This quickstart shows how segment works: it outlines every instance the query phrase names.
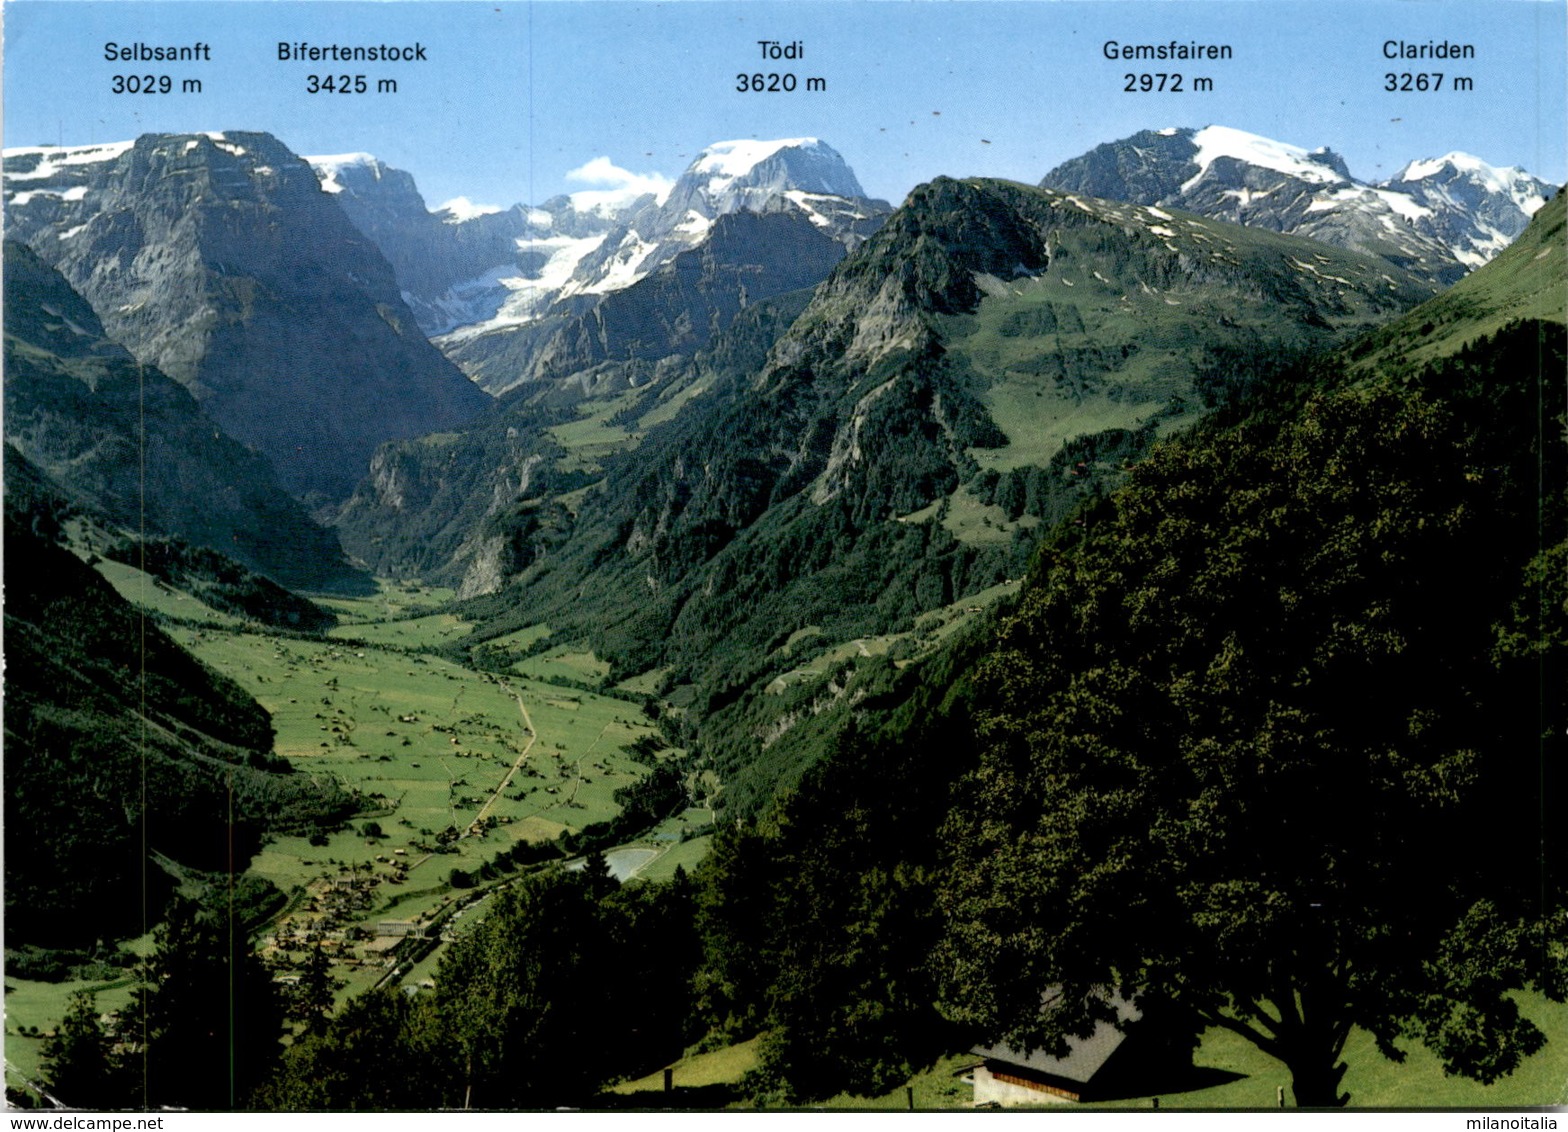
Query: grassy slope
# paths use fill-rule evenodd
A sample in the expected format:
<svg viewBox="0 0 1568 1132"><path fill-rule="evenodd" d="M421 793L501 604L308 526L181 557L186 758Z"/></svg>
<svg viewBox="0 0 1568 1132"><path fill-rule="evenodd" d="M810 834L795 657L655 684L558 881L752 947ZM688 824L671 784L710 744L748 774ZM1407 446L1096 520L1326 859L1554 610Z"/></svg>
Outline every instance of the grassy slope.
<svg viewBox="0 0 1568 1132"><path fill-rule="evenodd" d="M1240 353L1287 355L1325 344L1332 329L1291 324L1276 296L1237 286L1177 280L1151 286L1130 274L1125 250L1097 233L1059 232L1050 267L1034 276L982 280L983 299L971 314L942 319L949 356L966 369L987 410L1009 441L1002 447L969 450L981 468L1003 473L1026 467L1044 467L1072 439L1116 429L1133 431L1150 425L1162 437L1195 420L1206 399L1205 383L1224 385L1250 366ZM1100 203L1131 225L1163 220L1149 229L1221 256L1225 262L1266 262L1280 253L1314 277L1399 290L1393 279L1369 260L1340 251L1196 218L1121 205ZM1009 521L1000 507L983 505L967 487L954 492L943 525L968 545L1003 544L1019 526L1034 527L1033 518ZM1364 324L1366 301L1348 288L1331 320L1333 331Z"/></svg>
<svg viewBox="0 0 1568 1132"><path fill-rule="evenodd" d="M1556 1040L1507 1077L1490 1086L1445 1074L1438 1060L1422 1046L1407 1046L1408 1060L1399 1065L1380 1056L1369 1033L1354 1031L1344 1054L1349 1068L1343 1086L1352 1096L1351 1108L1444 1108L1487 1109L1568 1104L1568 1005L1551 1003L1537 995L1519 995L1522 1012ZM1278 1063L1229 1031L1209 1030L1194 1058L1194 1065L1240 1075L1236 1080L1183 1093L1161 1093L1161 1108L1221 1109L1276 1108L1277 1088L1284 1087L1288 1105L1292 1106L1289 1073ZM978 1061L974 1056L960 1052L912 1076L908 1083L878 1097L837 1096L816 1107L840 1110L903 1110L909 1105L905 1088L913 1088L916 1109L964 1109L972 1106L972 1087L962 1080L963 1070ZM758 1039L725 1049L686 1057L675 1064L676 1087L735 1085L758 1064ZM1041 1107L1064 1113L1103 1109L1151 1109L1153 1096L1142 1096L1079 1106L1047 1102ZM616 1094L652 1094L662 1091L662 1072L613 1087Z"/></svg>
<svg viewBox="0 0 1568 1132"><path fill-rule="evenodd" d="M1486 268L1464 278L1449 290L1387 326L1365 337L1351 353L1353 372L1364 376L1381 370L1404 371L1453 355L1467 342L1493 334L1511 320L1531 318L1560 323L1568 321L1568 270L1563 263L1568 250L1565 220L1568 216L1568 194L1560 193L1544 206L1530 227Z"/></svg>

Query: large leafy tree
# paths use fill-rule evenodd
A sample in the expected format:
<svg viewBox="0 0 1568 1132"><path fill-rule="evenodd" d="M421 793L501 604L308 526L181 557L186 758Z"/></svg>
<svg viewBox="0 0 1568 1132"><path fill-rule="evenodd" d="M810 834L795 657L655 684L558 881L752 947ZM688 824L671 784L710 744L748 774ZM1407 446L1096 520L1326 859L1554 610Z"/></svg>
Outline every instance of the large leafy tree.
<svg viewBox="0 0 1568 1132"><path fill-rule="evenodd" d="M602 955L596 901L610 881L555 869L527 879L500 895L481 926L447 951L437 974L435 996L439 1027L460 1061L458 1087L446 1103L462 1108L541 1107L580 1103L593 1092L597 1063L583 1053L609 1031L601 989L609 957Z"/></svg>
<svg viewBox="0 0 1568 1132"><path fill-rule="evenodd" d="M1452 1071L1491 1081L1545 1041L1505 992L1529 984L1558 999L1565 990L1562 877L1547 867L1561 844L1544 842L1563 725L1543 696L1543 675L1561 662L1564 609L1526 579L1548 569L1563 517L1563 328L1524 325L1416 378L1316 394L1300 409L1161 447L1109 504L1086 516L1077 541L1044 552L1016 614L977 676L981 765L962 782L945 832L956 858L941 899L948 928L938 958L947 1015L1024 1046L1061 1049L1070 1033L1087 1033L1110 988L1181 1006L1201 1023L1233 1030L1289 1066L1300 1105L1343 1105L1341 1052L1354 1025L1372 1032L1385 1055L1400 1059L1400 1039L1424 1040ZM1042 1013L1043 989L1063 989Z"/></svg>
<svg viewBox="0 0 1568 1132"><path fill-rule="evenodd" d="M610 1079L641 1074L677 1058L686 1044L692 973L698 956L690 884L683 875L671 883L619 885L597 853L576 873L554 868L524 878L498 896L481 925L449 948L436 975L435 1031L454 1062L454 1089L446 1103L467 1108L544 1107L585 1104Z"/></svg>
<svg viewBox="0 0 1568 1132"><path fill-rule="evenodd" d="M920 727L918 743L866 734L852 722L835 739L832 751L768 820L743 833L729 826L698 876L705 961L699 973L699 1009L708 1023L733 1035L762 1031L760 1086L790 1101L822 1100L843 1092L874 1096L889 1091L948 1048L956 1036L932 1006L936 986L926 963L941 927L933 903L938 848L933 833L940 820L953 763L943 730Z"/></svg>

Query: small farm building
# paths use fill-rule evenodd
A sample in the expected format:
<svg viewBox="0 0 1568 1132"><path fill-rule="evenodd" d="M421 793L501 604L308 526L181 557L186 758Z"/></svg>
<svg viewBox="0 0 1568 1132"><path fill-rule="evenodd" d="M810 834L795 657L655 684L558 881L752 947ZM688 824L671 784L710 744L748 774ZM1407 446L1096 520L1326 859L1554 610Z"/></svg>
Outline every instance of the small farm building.
<svg viewBox="0 0 1568 1132"><path fill-rule="evenodd" d="M972 1072L975 1105L1012 1106L1078 1102L1146 1094L1145 1082L1169 1081L1183 1047L1145 1019L1138 1006L1116 993L1108 999L1118 1018L1117 1025L1101 1019L1086 1038L1069 1038L1067 1054L1058 1058L1046 1050L1025 1050L1006 1045L977 1046L972 1052L983 1060ZM1190 1067L1190 1046L1186 1046L1186 1061Z"/></svg>

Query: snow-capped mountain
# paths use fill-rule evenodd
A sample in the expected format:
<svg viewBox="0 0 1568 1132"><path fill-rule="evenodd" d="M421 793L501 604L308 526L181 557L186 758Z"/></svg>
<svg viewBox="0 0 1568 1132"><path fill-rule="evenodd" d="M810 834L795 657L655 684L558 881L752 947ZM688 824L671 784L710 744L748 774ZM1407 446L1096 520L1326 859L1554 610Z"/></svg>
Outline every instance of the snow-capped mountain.
<svg viewBox="0 0 1568 1132"><path fill-rule="evenodd" d="M1438 282L1450 283L1493 256L1526 226L1530 217L1551 193L1551 186L1517 169L1498 169L1466 154L1413 163L1389 182L1369 183L1355 179L1340 156L1326 147L1310 150L1225 126L1209 126L1199 130L1171 128L1144 132L1101 146L1050 171L1041 186L1155 206L1175 207L1203 215L1313 238L1329 244L1379 255Z"/></svg>
<svg viewBox="0 0 1568 1132"><path fill-rule="evenodd" d="M714 143L703 150L670 192L671 208L706 208L720 214L741 210L763 211L773 199L791 192L847 198L865 198L865 194L852 170L835 150L815 137L765 141L743 140Z"/></svg>
<svg viewBox="0 0 1568 1132"><path fill-rule="evenodd" d="M1495 167L1474 156L1457 151L1438 158L1414 161L1380 187L1385 191L1406 195L1419 206L1431 211L1424 224L1448 244L1458 258L1472 269L1491 259L1521 233L1526 223L1554 193L1554 187L1517 167Z"/></svg>
<svg viewBox="0 0 1568 1132"><path fill-rule="evenodd" d="M744 210L754 212L797 211L847 248L853 248L878 226L891 207L884 202L868 200L850 167L832 147L814 137L763 141L750 140L717 142L702 150L665 196L636 211L606 237L602 247L582 261L564 295L612 290L638 279L701 241L717 217Z"/></svg>
<svg viewBox="0 0 1568 1132"><path fill-rule="evenodd" d="M513 292L492 317L461 328L449 335L454 343L537 320L558 302L600 296L629 287L705 241L716 218L741 211L796 213L849 251L873 232L892 209L886 202L868 199L850 167L832 147L816 138L720 141L702 150L677 181L622 208L618 215L600 206L591 215L618 221L594 234L580 220L592 194L583 193L545 203L552 220L547 229L518 244L521 250L542 256L536 268L524 275L500 280Z"/></svg>

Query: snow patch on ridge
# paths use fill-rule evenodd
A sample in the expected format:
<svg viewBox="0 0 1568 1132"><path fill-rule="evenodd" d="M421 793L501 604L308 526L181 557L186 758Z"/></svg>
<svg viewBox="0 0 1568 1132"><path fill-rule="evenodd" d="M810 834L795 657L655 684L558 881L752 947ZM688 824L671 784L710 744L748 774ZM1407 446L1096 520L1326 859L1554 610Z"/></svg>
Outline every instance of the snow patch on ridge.
<svg viewBox="0 0 1568 1132"><path fill-rule="evenodd" d="M1228 157L1305 180L1325 184L1342 184L1341 176L1326 165L1313 160L1310 151L1230 127L1208 126L1196 133L1192 139L1198 148L1192 159L1198 166L1198 172L1180 187L1182 192L1189 191L1206 173L1215 160ZM1317 153L1326 153L1322 148Z"/></svg>
<svg viewBox="0 0 1568 1132"><path fill-rule="evenodd" d="M0 152L0 156L9 161L34 156L39 158L38 163L31 171L5 174L6 179L11 181L44 179L56 174L61 167L100 164L115 160L134 147L135 141L127 141L75 147L25 147L7 148Z"/></svg>
<svg viewBox="0 0 1568 1132"><path fill-rule="evenodd" d="M323 191L334 194L342 192L344 187L336 178L347 167L368 167L378 181L381 175L381 164L374 155L362 151L335 155L304 156L304 160L315 170Z"/></svg>
<svg viewBox="0 0 1568 1132"><path fill-rule="evenodd" d="M847 210L843 208L848 199L837 195L810 192L792 189L784 191L783 196L803 211L814 225L830 232L835 229L835 219L817 208L818 203L839 206L838 216L854 220L863 220L868 218L868 214L858 209Z"/></svg>
<svg viewBox="0 0 1568 1132"><path fill-rule="evenodd" d="M1418 203L1407 194L1383 189L1375 189L1371 191L1395 212L1407 220L1413 221L1433 216L1433 210Z"/></svg>
<svg viewBox="0 0 1568 1132"><path fill-rule="evenodd" d="M448 223L461 223L481 216L502 212L502 207L495 205L474 203L465 196L458 196L441 204L434 210L437 214L444 213L449 214L442 219Z"/></svg>

